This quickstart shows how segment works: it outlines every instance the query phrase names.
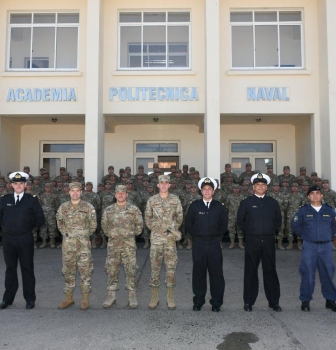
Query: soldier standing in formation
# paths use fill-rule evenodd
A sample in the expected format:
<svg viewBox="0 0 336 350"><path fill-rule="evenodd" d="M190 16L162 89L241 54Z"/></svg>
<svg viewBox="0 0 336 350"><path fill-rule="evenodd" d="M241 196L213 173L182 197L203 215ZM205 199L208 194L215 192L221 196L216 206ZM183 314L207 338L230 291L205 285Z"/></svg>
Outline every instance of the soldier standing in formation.
<svg viewBox="0 0 336 350"><path fill-rule="evenodd" d="M137 308L136 289L137 289L136 276L136 272L138 268L136 262L136 245L135 236L141 234L143 227L143 221L141 212L135 205L129 204L127 200L128 194L125 185L117 185L115 194L116 202L105 209L102 218L102 227L107 237L109 238L107 248L107 256L105 268L108 275L108 284L107 286L108 296L103 305L104 308L110 308L116 301L116 291L119 290L119 283L118 279L121 263L123 264L126 275L126 289L129 290L129 304L130 308Z"/></svg>
<svg viewBox="0 0 336 350"><path fill-rule="evenodd" d="M59 305L59 309L64 309L74 304L73 293L75 286L76 274L77 266L79 271L81 279L81 294L82 292L81 310L85 310L89 308L89 296L91 292L91 277L93 270L93 263L91 253L91 247L90 236L95 232L97 225L96 213L94 207L89 203L81 200L82 184L75 182L70 184L70 190L69 192L71 200L62 204L57 211L57 221L58 227L63 236L62 253L63 268L62 271L65 277L65 300Z"/></svg>
<svg viewBox="0 0 336 350"><path fill-rule="evenodd" d="M176 284L176 270L178 258L177 256L176 241L181 238L172 233L179 229L183 220L183 211L181 203L177 196L169 193L170 181L169 176L165 175L159 175L158 182L159 194L153 196L148 200L145 213L145 221L147 226L151 231L151 246L150 250L151 270L151 276L150 285L152 288L152 297L149 306L150 309L155 309L159 302L160 271L162 265L162 261L164 261L166 269L167 303L168 309L175 309L176 305L174 299L174 288Z"/></svg>

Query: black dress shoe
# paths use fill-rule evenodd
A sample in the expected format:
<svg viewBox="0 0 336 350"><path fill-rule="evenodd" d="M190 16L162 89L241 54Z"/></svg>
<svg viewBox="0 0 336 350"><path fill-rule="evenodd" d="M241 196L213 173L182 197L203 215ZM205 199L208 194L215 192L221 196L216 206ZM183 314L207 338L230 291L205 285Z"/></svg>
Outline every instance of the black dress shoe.
<svg viewBox="0 0 336 350"><path fill-rule="evenodd" d="M273 309L273 310L277 312L281 312L282 310L282 309L279 304L269 304L269 307Z"/></svg>
<svg viewBox="0 0 336 350"><path fill-rule="evenodd" d="M305 312L309 312L310 310L310 303L307 301L303 302L302 301L301 310Z"/></svg>
<svg viewBox="0 0 336 350"><path fill-rule="evenodd" d="M4 309L8 307L8 306L13 304L11 303L13 302L3 301L2 302L0 305L0 309Z"/></svg>
<svg viewBox="0 0 336 350"><path fill-rule="evenodd" d="M252 312L252 305L250 304L244 304L244 310L248 312Z"/></svg>
<svg viewBox="0 0 336 350"><path fill-rule="evenodd" d="M335 312L336 312L336 303L335 301L327 300L326 301L326 308L330 309Z"/></svg>
<svg viewBox="0 0 336 350"><path fill-rule="evenodd" d="M214 306L212 306L212 311L215 312L220 312L220 307Z"/></svg>
<svg viewBox="0 0 336 350"><path fill-rule="evenodd" d="M33 309L35 306L35 302L32 302L30 301L26 303L26 309Z"/></svg>
<svg viewBox="0 0 336 350"><path fill-rule="evenodd" d="M193 311L201 311L201 306L199 305L194 305L193 307Z"/></svg>

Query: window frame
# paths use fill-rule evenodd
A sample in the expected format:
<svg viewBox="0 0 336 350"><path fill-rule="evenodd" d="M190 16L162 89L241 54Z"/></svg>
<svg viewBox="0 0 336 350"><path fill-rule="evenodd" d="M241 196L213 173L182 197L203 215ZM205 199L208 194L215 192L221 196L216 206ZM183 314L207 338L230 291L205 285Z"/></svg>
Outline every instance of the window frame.
<svg viewBox="0 0 336 350"><path fill-rule="evenodd" d="M80 11L34 11L28 12L12 11L8 13L7 40L6 71L16 72L14 71L37 72L46 71L50 72L55 71L78 71L79 67L79 48L80 26ZM12 61L11 54L11 28L31 28L30 51L30 56L24 58L31 62L34 60L33 53L33 42L34 28L47 28L55 28L54 55L53 54L54 64L54 68L11 68L10 66ZM57 28L77 28L78 32L77 39L77 47L76 68L56 68L57 58ZM55 14L55 23L34 23L34 14ZM59 14L79 14L79 19L78 23L57 23ZM10 23L11 16L16 14L32 14L32 19L31 23Z"/></svg>
<svg viewBox="0 0 336 350"><path fill-rule="evenodd" d="M305 55L304 34L304 12L302 8L283 9L263 8L261 9L256 8L252 9L231 9L228 16L231 16L231 13L239 13L252 12L252 22L231 22L230 18L230 62L231 70L243 71L258 70L302 70L306 69ZM256 67L256 43L255 30L256 26L271 26L269 25L277 26L277 42L278 50L277 54L278 60L278 66L268 67ZM290 67L288 66L282 66L280 61L281 57L280 36L280 26L289 26L298 25L300 26L301 43L300 47L301 57L301 66ZM253 39L253 67L233 67L233 51L232 28L234 27L252 27ZM277 16L277 20L272 22L259 22L255 21L255 12L276 12ZM280 12L301 12L301 21L280 21L279 16Z"/></svg>
<svg viewBox="0 0 336 350"><path fill-rule="evenodd" d="M117 52L118 70L121 71L160 71L191 70L191 23L192 21L191 16L192 14L190 10L186 9L178 9L174 10L163 10L137 11L133 10L125 11L118 11L118 54ZM162 26L166 28L166 36L165 38L166 52L165 56L166 60L166 67L143 67L143 52L140 52L141 58L141 63L142 67L121 67L121 27L141 27L141 42L137 43L133 42L127 43L127 47L131 45L148 45L153 44L158 45L163 43L144 43L143 38L144 26ZM177 43L180 44L187 45L188 47L187 58L188 66L184 67L169 67L168 56L169 56L169 52L168 48L170 44L174 44L176 42L168 43L168 27L180 27L178 26L184 27L188 26L188 43ZM184 12L189 13L190 18L189 22L168 22L168 13L172 13L177 11L177 13ZM166 22L144 22L144 14L147 13L158 13L158 12L166 14ZM141 22L120 22L120 13L133 13L135 12L141 13ZM135 55L131 55L128 50L127 55L127 64L131 63L130 62L130 57Z"/></svg>

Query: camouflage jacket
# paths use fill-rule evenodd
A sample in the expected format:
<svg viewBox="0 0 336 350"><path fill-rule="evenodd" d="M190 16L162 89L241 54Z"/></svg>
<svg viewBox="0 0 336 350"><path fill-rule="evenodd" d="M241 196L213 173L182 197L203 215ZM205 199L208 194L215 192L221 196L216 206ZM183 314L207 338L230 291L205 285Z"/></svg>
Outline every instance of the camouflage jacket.
<svg viewBox="0 0 336 350"><path fill-rule="evenodd" d="M51 210L55 212L56 212L58 207L57 204L57 198L54 194L50 193L51 194L42 193L38 197L43 210Z"/></svg>
<svg viewBox="0 0 336 350"><path fill-rule="evenodd" d="M82 194L81 199L90 203L93 205L96 211L100 210L101 206L101 200L100 195L94 192L88 192L84 191Z"/></svg>
<svg viewBox="0 0 336 350"><path fill-rule="evenodd" d="M143 227L143 220L142 215L139 209L134 205L128 203L122 209L115 203L107 207L103 214L101 224L105 235L113 240L123 240L126 244L130 245L136 249L135 240L135 236L141 234Z"/></svg>
<svg viewBox="0 0 336 350"><path fill-rule="evenodd" d="M91 234L95 232L97 225L96 212L92 204L85 201L81 200L75 208L70 201L66 202L61 205L58 210L56 216L58 228L62 235L67 237L80 239L89 239Z"/></svg>
<svg viewBox="0 0 336 350"><path fill-rule="evenodd" d="M159 194L149 197L146 208L145 213L145 221L147 226L151 231L152 239L154 235L155 236L161 236L166 234L169 229L178 230L181 225L183 221L183 211L181 203L178 197L170 193L167 198L161 198Z"/></svg>
<svg viewBox="0 0 336 350"><path fill-rule="evenodd" d="M238 195L230 194L227 198L225 204L225 206L227 210L231 215L238 212L238 210L240 203L245 197L241 194L239 193Z"/></svg>

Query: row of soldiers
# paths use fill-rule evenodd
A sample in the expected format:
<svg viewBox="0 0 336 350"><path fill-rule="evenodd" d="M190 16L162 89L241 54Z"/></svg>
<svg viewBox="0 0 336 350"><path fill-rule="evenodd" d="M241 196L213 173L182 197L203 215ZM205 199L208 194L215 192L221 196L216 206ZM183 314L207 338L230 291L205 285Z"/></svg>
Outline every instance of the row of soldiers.
<svg viewBox="0 0 336 350"><path fill-rule="evenodd" d="M83 169L77 169L77 176L70 176L64 167L60 167L60 174L51 181L47 169L40 168L40 176L33 177L29 174L30 169L27 165L23 170L31 177L27 184L27 192L39 197L46 219L46 224L39 229L42 240L41 248L47 247L47 238L50 238L50 247L55 248L55 239L58 235L55 215L57 210L62 203L69 200L69 181L74 181L82 183L83 192L82 199L91 203L97 212L98 220L98 226L96 231L92 236L92 247L97 248L97 239L101 239L101 248L105 248L107 243L105 235L99 224L102 214L107 207L115 202L115 187L119 184L125 184L128 194L128 201L138 207L144 216L146 204L149 198L157 193L158 176L162 174L158 163L153 163L153 174L145 174L143 165L139 165L137 174L133 175L129 166L119 170L119 176L115 175L113 166L108 166L108 173L102 178L102 182L98 184L97 193L93 191L93 182L84 182ZM283 222L278 234L278 249L285 250L282 244L284 237L288 239L289 243L286 249L292 249L294 236L290 224L293 215L307 200L306 194L310 185L315 184L323 188L325 202L335 208L336 204L336 192L329 188L329 181L325 179L321 180L314 171L311 178L305 175L305 167L300 168L299 180L304 179L303 181L295 181L299 178L291 174L289 166L284 166L284 174L279 176L274 175L272 165L268 165L267 174L272 179L267 194L274 197L279 203L282 212ZM234 248L237 235L239 249L244 249L243 236L236 224L237 211L241 200L253 194L250 177L257 172L252 170L251 163L246 163L246 170L239 177L231 171L231 164L225 164L225 172L220 175L221 184L215 192L214 198L224 204L228 212L229 222L228 228L230 240L230 249ZM183 206L184 218L190 204L194 201L201 198L197 184L200 178L199 172L193 167L189 169L188 165L183 165L183 171L172 165L170 172L170 193L177 195ZM185 244L187 249L191 249L192 242L191 238L185 230L183 222L181 229L184 238L176 244L180 250ZM10 183L5 181L4 177L0 177L0 196L13 190ZM150 232L145 226L142 235L145 241L144 248L148 248L150 243ZM35 229L34 233L35 241L38 234ZM300 239L297 246L301 249Z"/></svg>

